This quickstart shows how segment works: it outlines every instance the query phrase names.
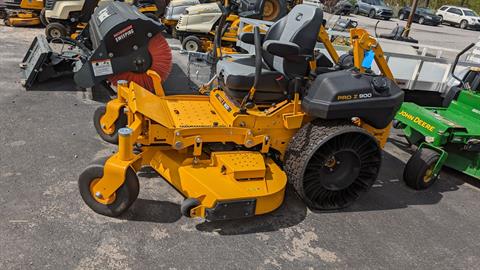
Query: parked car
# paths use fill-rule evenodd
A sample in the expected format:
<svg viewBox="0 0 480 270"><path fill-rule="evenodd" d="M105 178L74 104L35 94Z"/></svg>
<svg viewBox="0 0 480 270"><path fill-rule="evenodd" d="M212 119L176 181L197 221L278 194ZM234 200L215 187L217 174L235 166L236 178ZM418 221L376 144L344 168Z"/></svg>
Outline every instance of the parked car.
<svg viewBox="0 0 480 270"><path fill-rule="evenodd" d="M371 18L378 18L378 17L383 19L388 20L393 16L393 10L385 4L383 0L357 0L357 2L354 8L354 14L363 14L367 15Z"/></svg>
<svg viewBox="0 0 480 270"><path fill-rule="evenodd" d="M349 0L340 0L332 7L326 7L325 11L337 15L350 15L350 14L353 10L353 6Z"/></svg>
<svg viewBox="0 0 480 270"><path fill-rule="evenodd" d="M435 26L437 26L441 23L442 19L441 17L436 15L434 10L425 7L421 7L416 9L413 19L413 21L418 23L421 24L427 24ZM398 13L398 18L401 20L405 20L409 18L411 12L411 8L407 6L400 9Z"/></svg>
<svg viewBox="0 0 480 270"><path fill-rule="evenodd" d="M480 30L480 17L472 10L467 8L454 6L444 5L438 10L436 14L442 18L442 22L452 25L458 26L463 29L471 28L472 29Z"/></svg>

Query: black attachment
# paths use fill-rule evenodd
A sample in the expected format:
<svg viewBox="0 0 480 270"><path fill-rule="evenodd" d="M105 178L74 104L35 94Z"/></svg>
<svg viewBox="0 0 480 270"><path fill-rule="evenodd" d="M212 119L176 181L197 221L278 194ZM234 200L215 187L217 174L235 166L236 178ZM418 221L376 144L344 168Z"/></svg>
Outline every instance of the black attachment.
<svg viewBox="0 0 480 270"><path fill-rule="evenodd" d="M243 99L240 107L240 111L241 113L245 113L245 108L249 108L253 107L254 103L253 104L254 92L251 90L256 88L258 85L262 70L263 63L262 54L262 46L261 41L260 30L258 26L254 26L255 60L255 72L254 83L252 87L248 93Z"/></svg>
<svg viewBox="0 0 480 270"><path fill-rule="evenodd" d="M218 201L214 208L206 208L205 218L210 221L236 219L240 218L251 217L255 215L256 201L255 199L244 199L246 200L226 201Z"/></svg>

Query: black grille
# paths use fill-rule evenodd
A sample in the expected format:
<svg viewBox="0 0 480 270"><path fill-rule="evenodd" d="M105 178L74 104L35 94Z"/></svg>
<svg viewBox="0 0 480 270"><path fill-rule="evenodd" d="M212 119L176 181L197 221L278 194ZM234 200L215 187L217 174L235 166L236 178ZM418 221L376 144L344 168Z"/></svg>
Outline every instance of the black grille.
<svg viewBox="0 0 480 270"><path fill-rule="evenodd" d="M48 10L53 10L53 8L55 4L56 0L45 0L45 9Z"/></svg>

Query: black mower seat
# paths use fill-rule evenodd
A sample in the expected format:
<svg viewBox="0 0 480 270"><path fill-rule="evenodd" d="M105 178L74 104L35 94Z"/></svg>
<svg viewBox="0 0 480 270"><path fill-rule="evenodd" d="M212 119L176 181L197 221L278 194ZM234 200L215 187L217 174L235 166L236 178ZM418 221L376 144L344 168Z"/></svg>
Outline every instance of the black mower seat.
<svg viewBox="0 0 480 270"><path fill-rule="evenodd" d="M228 95L237 99L242 99L250 89L254 83L255 75L255 56L245 55L230 58L226 65L222 65L222 75L224 78L222 86L228 89ZM264 63L262 70L261 79L256 89L255 99L264 102L272 102L280 100L284 98L287 92L288 82L281 72L270 70Z"/></svg>
<svg viewBox="0 0 480 270"><path fill-rule="evenodd" d="M272 25L264 37L262 43L262 54L263 66L254 97L255 103L267 103L279 101L285 99L291 80L297 77L302 78L309 73L309 58L313 59L318 34L323 21L323 11L310 5L301 4L295 6L287 15ZM222 88L231 98L241 99L247 95L255 80L255 55L231 55L218 62L217 69ZM239 38L244 42L254 45L253 33L243 33ZM287 49L288 56L283 55Z"/></svg>

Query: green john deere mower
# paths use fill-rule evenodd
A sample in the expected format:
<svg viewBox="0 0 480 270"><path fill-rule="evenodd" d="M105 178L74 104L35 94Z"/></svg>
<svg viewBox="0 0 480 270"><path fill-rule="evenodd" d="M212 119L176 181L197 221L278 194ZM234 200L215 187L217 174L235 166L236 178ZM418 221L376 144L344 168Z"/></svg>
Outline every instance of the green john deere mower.
<svg viewBox="0 0 480 270"><path fill-rule="evenodd" d="M452 70L452 76L459 81L460 85L449 90L444 103L445 107L422 107L413 103L405 102L397 113L394 127L402 129L408 141L418 147L416 151L407 162L403 175L404 180L409 187L419 190L428 188L435 182L443 165L449 167L476 178L480 179L480 69L471 68L463 78L459 78L453 73L460 57L475 45L471 44L457 55Z"/></svg>

